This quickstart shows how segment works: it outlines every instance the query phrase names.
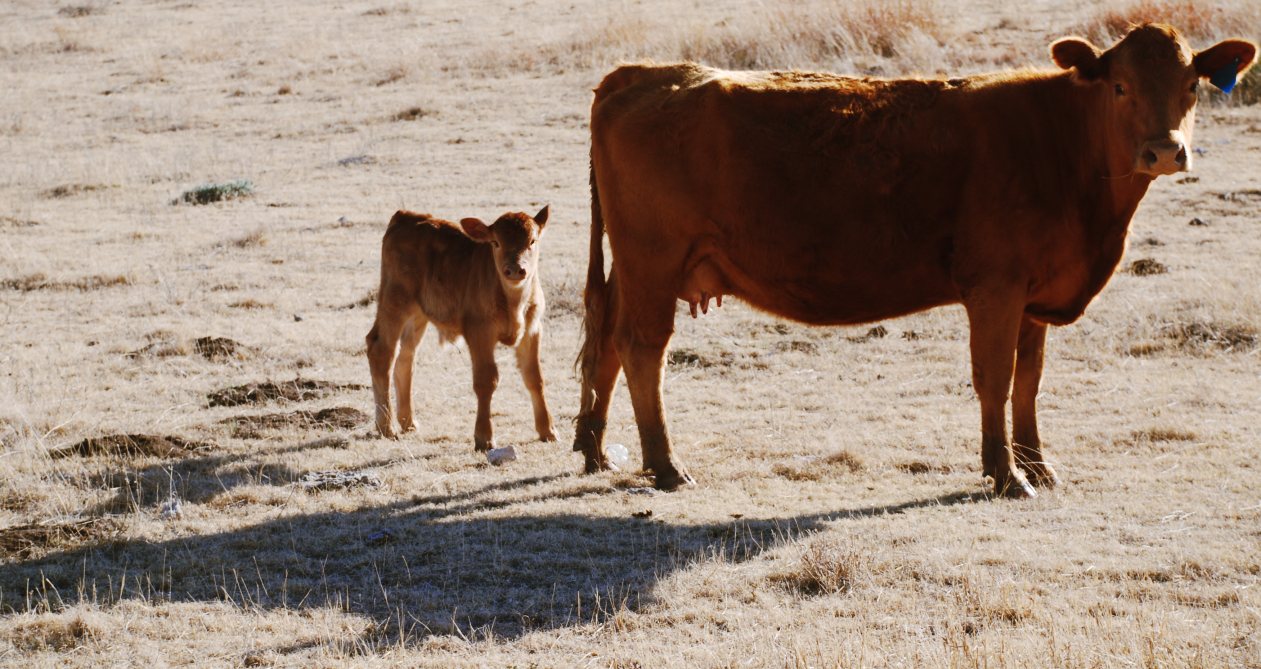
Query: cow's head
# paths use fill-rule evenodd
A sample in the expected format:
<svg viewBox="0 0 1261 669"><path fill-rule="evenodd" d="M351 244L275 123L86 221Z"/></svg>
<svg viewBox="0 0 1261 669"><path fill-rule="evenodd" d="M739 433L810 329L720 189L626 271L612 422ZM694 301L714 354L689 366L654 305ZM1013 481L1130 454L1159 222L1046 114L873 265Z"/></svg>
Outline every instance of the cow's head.
<svg viewBox="0 0 1261 669"><path fill-rule="evenodd" d="M1083 85L1103 87L1107 101L1106 130L1108 149L1112 151L1133 151L1133 172L1154 177L1189 170L1191 166L1191 142L1199 79L1212 77L1215 82L1233 82L1253 64L1257 46L1242 40L1227 40L1200 52L1193 52L1184 38L1171 26L1160 24L1144 24L1135 28L1109 50L1103 52L1082 38L1070 37L1051 44L1051 56L1062 69L1075 69L1074 78Z"/></svg>
<svg viewBox="0 0 1261 669"><path fill-rule="evenodd" d="M460 221L460 225L468 236L478 242L492 244L496 266L499 270L503 281L510 285L519 285L537 272L538 254L538 243L543 233L549 214L549 205L544 207L533 218L522 212L505 214L488 226L478 218L465 218Z"/></svg>

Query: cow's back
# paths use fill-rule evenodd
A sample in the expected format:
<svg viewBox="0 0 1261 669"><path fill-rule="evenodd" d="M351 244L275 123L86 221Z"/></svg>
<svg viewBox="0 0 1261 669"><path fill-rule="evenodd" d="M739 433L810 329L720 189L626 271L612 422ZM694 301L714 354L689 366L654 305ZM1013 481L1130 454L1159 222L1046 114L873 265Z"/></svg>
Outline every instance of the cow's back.
<svg viewBox="0 0 1261 669"><path fill-rule="evenodd" d="M399 211L391 219L382 243L382 291L408 296L434 325L443 330L460 333L469 317L484 320L494 313L497 279L488 245L482 245L468 238L455 223L435 218L427 214ZM392 292L387 283L398 288Z"/></svg>
<svg viewBox="0 0 1261 669"><path fill-rule="evenodd" d="M978 210L1016 206L1041 192L1066 194L1059 180L1030 194L1022 192L1041 180L1010 154L1006 134L1021 134L1004 115L1027 101L1000 77L953 80L875 80L796 72L726 72L686 64L622 67L610 74L597 90L592 114L593 164L616 263L619 251L657 276L692 261L685 255L700 246L710 250L725 289L758 307L802 321L819 324L859 323L906 314L960 300L954 273L959 241L988 235L1015 254L1024 253L1012 230L978 230ZM1042 216L1058 216L1039 203L1022 203ZM1037 229L1037 221L1023 220L1015 224Z"/></svg>

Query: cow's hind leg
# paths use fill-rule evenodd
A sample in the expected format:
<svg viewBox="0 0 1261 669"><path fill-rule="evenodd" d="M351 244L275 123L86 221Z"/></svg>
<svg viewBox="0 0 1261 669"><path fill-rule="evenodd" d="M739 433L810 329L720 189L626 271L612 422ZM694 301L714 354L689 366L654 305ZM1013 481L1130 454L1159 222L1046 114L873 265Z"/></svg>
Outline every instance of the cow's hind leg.
<svg viewBox="0 0 1261 669"><path fill-rule="evenodd" d="M401 433L416 430L413 414L412 397L412 384L415 353L418 345L426 331L428 321L419 310L415 310L402 330L397 359L394 365L394 380L397 408L397 417Z"/></svg>
<svg viewBox="0 0 1261 669"><path fill-rule="evenodd" d="M528 392L531 396L536 428L540 440L546 442L556 441L552 417L547 407L544 392L545 383L542 375L539 354L541 332L526 334L516 348L517 363Z"/></svg>
<svg viewBox="0 0 1261 669"><path fill-rule="evenodd" d="M1036 411L1036 400L1039 390L1043 367L1043 358L1047 326L1025 318L1021 323L1017 348L1015 375L1012 396L1013 449L1017 465L1026 472L1032 483L1039 486L1052 487L1058 485L1059 479L1054 469L1045 459L1038 431Z"/></svg>
<svg viewBox="0 0 1261 669"><path fill-rule="evenodd" d="M482 452L496 448L490 414L491 399L497 387L499 378L497 366L494 357L495 340L484 333L475 334L466 332L465 337L471 357L473 376L473 388L478 402L478 406L474 429L474 437L475 451Z"/></svg>
<svg viewBox="0 0 1261 669"><path fill-rule="evenodd" d="M614 338L616 348L623 365L640 435L644 468L655 473L655 486L665 491L695 482L674 456L662 399L662 383L666 351L673 333L675 298L672 293L638 293L633 304L624 293Z"/></svg>
<svg viewBox="0 0 1261 669"><path fill-rule="evenodd" d="M377 316L373 327L366 338L367 352L371 374L375 411L375 423L382 437L392 438L396 436L392 426L393 417L391 413L389 399L391 366L394 360L398 344L405 322L401 309L391 308L383 299L379 305Z"/></svg>
<svg viewBox="0 0 1261 669"><path fill-rule="evenodd" d="M575 427L575 437L573 450L584 453L585 459L584 471L589 474L607 470L617 470L616 466L608 462L602 445L611 401L622 365L615 346L613 334L616 326L620 302L616 265L610 271L607 290L608 298L604 310L602 323L593 340L584 343L581 364L583 371L581 404Z"/></svg>
<svg viewBox="0 0 1261 669"><path fill-rule="evenodd" d="M1007 438L1006 421L1006 407L1014 371L1018 336L1023 313L1023 298L1006 292L977 289L965 299L970 325L970 340L974 385L981 404L982 422L982 457L984 474L993 478L996 494L1017 497L1032 497L1036 494L1021 471L1016 468L1013 451Z"/></svg>

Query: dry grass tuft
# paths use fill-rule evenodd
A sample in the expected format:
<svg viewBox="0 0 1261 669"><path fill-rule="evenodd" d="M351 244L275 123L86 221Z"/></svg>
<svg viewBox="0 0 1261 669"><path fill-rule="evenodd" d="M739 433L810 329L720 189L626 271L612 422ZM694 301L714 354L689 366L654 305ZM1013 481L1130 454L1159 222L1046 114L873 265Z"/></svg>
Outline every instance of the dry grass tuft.
<svg viewBox="0 0 1261 669"><path fill-rule="evenodd" d="M778 69L809 66L881 74L903 73L936 68L953 33L950 22L932 0L853 1L817 0L799 3L769 3L715 23L711 21L681 23L645 13L616 15L589 25L568 39L544 44L515 44L511 47L486 50L468 65L471 69L491 74L545 70L604 68L620 61L651 59L660 61L691 60L726 69Z"/></svg>
<svg viewBox="0 0 1261 669"><path fill-rule="evenodd" d="M771 582L802 596L812 597L852 591L869 580L873 554L864 546L856 546L852 539L840 539L833 536L813 539L801 550L799 556L783 570L770 576Z"/></svg>
<svg viewBox="0 0 1261 669"><path fill-rule="evenodd" d="M1178 441L1196 441L1199 437L1195 432L1175 427L1157 427L1132 432L1131 436L1136 442L1141 441L1161 442Z"/></svg>
<svg viewBox="0 0 1261 669"><path fill-rule="evenodd" d="M1134 261L1129 264L1124 271L1135 276L1147 276L1167 273L1168 269L1164 264L1151 258L1143 258Z"/></svg>
<svg viewBox="0 0 1261 669"><path fill-rule="evenodd" d="M252 231L241 236L232 238L218 244L218 248L229 247L241 249L264 246L269 243L270 239L265 229L260 227Z"/></svg>
<svg viewBox="0 0 1261 669"><path fill-rule="evenodd" d="M107 186L84 184L69 184L65 185L60 185L42 192L41 196L48 199L60 199L82 194L104 190Z"/></svg>
<svg viewBox="0 0 1261 669"><path fill-rule="evenodd" d="M827 456L795 456L795 462L777 464L770 469L774 475L793 481L821 481L835 479L845 474L853 474L863 469L864 464L862 458L846 450L841 450Z"/></svg>
<svg viewBox="0 0 1261 669"><path fill-rule="evenodd" d="M1176 345L1183 348L1194 349L1212 347L1228 350L1248 350L1261 343L1261 334L1254 326L1247 324L1220 323L1201 320L1192 320L1188 322L1168 324L1165 331L1167 337L1173 339Z"/></svg>
<svg viewBox="0 0 1261 669"><path fill-rule="evenodd" d="M59 653L69 653L88 645L101 641L104 636L104 631L84 617L83 612L77 612L73 615L47 613L27 622L20 623L6 633L9 642L22 651L28 652L53 651Z"/></svg>

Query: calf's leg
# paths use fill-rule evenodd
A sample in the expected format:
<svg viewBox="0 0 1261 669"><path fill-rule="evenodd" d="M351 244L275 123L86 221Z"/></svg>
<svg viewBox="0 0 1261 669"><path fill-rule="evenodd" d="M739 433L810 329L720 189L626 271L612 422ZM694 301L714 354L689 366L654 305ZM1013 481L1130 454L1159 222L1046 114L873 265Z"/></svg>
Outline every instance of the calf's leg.
<svg viewBox="0 0 1261 669"><path fill-rule="evenodd" d="M498 371L494 356L495 341L491 338L477 335L472 336L466 331L465 338L470 350L473 376L473 388L478 402L478 406L474 429L475 451L482 452L496 448L490 416L490 407L491 399L498 383Z"/></svg>
<svg viewBox="0 0 1261 669"><path fill-rule="evenodd" d="M622 365L615 346L613 334L616 326L619 303L617 273L615 264L610 272L607 286L608 296L603 319L594 339L584 344L581 365L584 371L582 383L581 405L575 426L575 437L573 450L584 453L585 459L584 471L589 474L618 468L607 460L603 447L603 440L612 397ZM585 372L589 367L592 373Z"/></svg>
<svg viewBox="0 0 1261 669"><path fill-rule="evenodd" d="M375 421L382 438L395 438L389 401L390 379L390 372L403 326L403 321L399 316L397 310L387 308L385 302L381 301L375 323L366 338L367 350L371 376L375 409Z"/></svg>
<svg viewBox="0 0 1261 669"><path fill-rule="evenodd" d="M1023 314L1024 300L1010 291L977 289L964 298L970 325L970 341L974 386L981 404L982 422L982 457L984 474L993 478L996 494L1017 497L1035 497L1036 493L1016 467L1013 452L1007 438L1006 423L1006 407L1014 372L1018 335Z"/></svg>
<svg viewBox="0 0 1261 669"><path fill-rule="evenodd" d="M624 294L614 339L618 354L624 366L627 383L640 435L644 468L655 473L655 488L670 490L686 484L694 484L694 480L674 456L662 399L662 382L666 351L672 336L675 299L671 293L654 292L638 294L633 305Z"/></svg>
<svg viewBox="0 0 1261 669"><path fill-rule="evenodd" d="M546 442L556 441L552 417L547 407L544 395L544 381L541 371L539 355L541 332L523 336L516 349L517 363L526 387L531 396L536 428L540 440Z"/></svg>
<svg viewBox="0 0 1261 669"><path fill-rule="evenodd" d="M415 352L426 330L428 323L426 318L417 310L402 330L397 359L394 365L394 380L397 408L397 416L401 433L416 430L414 419L412 403L412 382Z"/></svg>
<svg viewBox="0 0 1261 669"><path fill-rule="evenodd" d="M1041 381L1047 326L1024 318L1021 323L1017 348L1015 373L1012 397L1013 448L1017 465L1024 470L1035 486L1053 487L1059 484L1059 479L1054 469L1045 459L1038 431L1036 411L1036 401Z"/></svg>

